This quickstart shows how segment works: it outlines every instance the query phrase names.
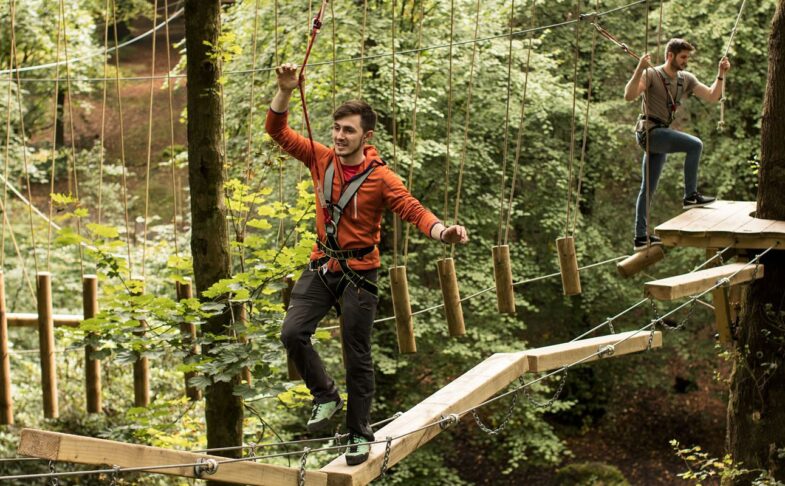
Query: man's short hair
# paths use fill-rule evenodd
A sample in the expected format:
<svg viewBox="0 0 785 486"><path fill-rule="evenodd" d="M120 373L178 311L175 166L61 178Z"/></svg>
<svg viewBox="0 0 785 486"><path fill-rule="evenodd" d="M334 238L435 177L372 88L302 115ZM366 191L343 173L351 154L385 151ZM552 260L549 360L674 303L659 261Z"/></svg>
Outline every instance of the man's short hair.
<svg viewBox="0 0 785 486"><path fill-rule="evenodd" d="M371 106L367 103L361 100L350 100L345 102L337 108L333 114L333 120L335 121L353 115L360 115L361 122L360 123L363 130L365 132L375 129L377 119L377 115Z"/></svg>
<svg viewBox="0 0 785 486"><path fill-rule="evenodd" d="M691 52L695 50L695 47L687 41L683 39L679 38L673 38L667 43L666 48L666 55L672 52L676 56L685 50Z"/></svg>

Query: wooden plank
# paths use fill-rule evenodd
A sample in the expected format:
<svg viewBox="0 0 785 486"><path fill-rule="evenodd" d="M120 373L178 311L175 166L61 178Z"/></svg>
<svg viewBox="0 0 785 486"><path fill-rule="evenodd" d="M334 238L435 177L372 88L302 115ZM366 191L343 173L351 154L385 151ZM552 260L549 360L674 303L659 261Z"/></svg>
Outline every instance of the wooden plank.
<svg viewBox="0 0 785 486"><path fill-rule="evenodd" d="M38 313L8 313L7 316L8 327L38 327ZM52 317L55 327L60 327L64 326L73 327L78 327L84 319L82 315L53 314Z"/></svg>
<svg viewBox="0 0 785 486"><path fill-rule="evenodd" d="M690 224L678 230L680 234L687 236L698 236L705 235L710 228L732 218L735 214L726 206L719 208L713 208L711 205L706 207L694 209L690 211L700 211L701 217L695 220Z"/></svg>
<svg viewBox="0 0 785 486"><path fill-rule="evenodd" d="M22 429L18 454L50 460L92 465L103 467L115 465L121 467L150 467L149 472L154 473L192 478L197 477L193 466L161 469L156 467L172 464L194 464L203 459L213 459L220 462L214 474L206 477L211 480L258 486L289 486L298 484L299 469L275 465L256 463L250 461L220 464L223 457L153 447L32 429ZM306 471L306 485L327 485L327 474L317 471Z"/></svg>
<svg viewBox="0 0 785 486"><path fill-rule="evenodd" d="M727 345L732 342L730 327L732 320L729 299L729 289L726 287L720 287L712 291L715 319L718 331L720 344Z"/></svg>
<svg viewBox="0 0 785 486"><path fill-rule="evenodd" d="M763 277L764 269L762 265L749 265L742 263L733 263L726 265L702 270L682 275L675 276L646 283L645 288L645 294L655 299L668 301L701 293L712 287L721 279L726 278L730 279L729 285L736 285Z"/></svg>
<svg viewBox="0 0 785 486"><path fill-rule="evenodd" d="M506 387L526 371L528 361L526 352L513 353L498 353L485 360L441 389L407 412L375 433L377 440L409 434L392 441L388 463L389 467L399 462L443 430L437 425L413 432L420 428L438 421L444 416L461 412L476 406ZM386 444L374 444L371 448L369 459L359 466L347 466L342 455L320 470L328 474L330 485L366 485L379 475L383 461Z"/></svg>
<svg viewBox="0 0 785 486"><path fill-rule="evenodd" d="M739 228L754 218L750 214L755 211L755 202L737 202L731 217L720 222L711 227L709 231L713 233L734 233Z"/></svg>
<svg viewBox="0 0 785 486"><path fill-rule="evenodd" d="M595 361L604 358L599 356L592 356L603 347L614 346L612 357L642 351L648 348L650 332L629 331L628 332L603 336L526 351L529 361L529 371L540 372L556 369L576 362L583 359L587 362ZM662 337L660 332L656 332L652 341L652 348L662 347Z"/></svg>
<svg viewBox="0 0 785 486"><path fill-rule="evenodd" d="M681 229L691 224L695 221L703 217L703 212L698 210L704 208L698 208L686 211L671 219L666 221L655 227L655 231L657 234L664 233L677 232Z"/></svg>

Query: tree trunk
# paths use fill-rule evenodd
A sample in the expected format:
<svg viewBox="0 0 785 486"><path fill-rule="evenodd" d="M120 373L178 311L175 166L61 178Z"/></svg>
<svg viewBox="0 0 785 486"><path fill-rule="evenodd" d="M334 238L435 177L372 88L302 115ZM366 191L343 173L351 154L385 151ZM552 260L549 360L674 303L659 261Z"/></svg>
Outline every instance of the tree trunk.
<svg viewBox="0 0 785 486"><path fill-rule="evenodd" d="M222 106L219 83L221 68L218 61L210 58L210 45L217 45L220 32L220 0L185 0L187 68L188 157L192 220L191 246L196 290L198 297L213 284L231 274L227 233L226 211L224 197L224 165L225 156L222 152ZM243 412L241 399L233 394L233 387L240 382L238 375L229 382L216 382L205 390L208 448L240 446L242 442L242 428ZM215 334L230 334L230 312L210 319L203 327L203 331ZM240 457L241 450L221 454L231 457ZM209 353L210 347L205 345L202 352Z"/></svg>
<svg viewBox="0 0 785 486"><path fill-rule="evenodd" d="M725 483L735 485L748 485L763 474L780 481L785 481L785 250L785 243L782 249L772 251L762 258L765 269L765 277L751 285L745 297L745 311L740 322L740 332L729 397L727 442L728 450L740 468L750 470L748 474ZM761 152L757 206L757 216L761 218L785 220L785 153L781 142L785 137L785 79L785 0L779 0L772 26L769 48L768 82L763 106Z"/></svg>

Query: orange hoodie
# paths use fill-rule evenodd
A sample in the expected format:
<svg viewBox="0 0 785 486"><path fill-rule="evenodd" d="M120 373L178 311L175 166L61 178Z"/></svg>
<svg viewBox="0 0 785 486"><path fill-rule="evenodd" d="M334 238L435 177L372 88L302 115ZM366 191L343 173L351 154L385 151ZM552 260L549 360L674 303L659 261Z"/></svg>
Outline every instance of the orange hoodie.
<svg viewBox="0 0 785 486"><path fill-rule="evenodd" d="M364 182L345 209L338 228L338 242L341 249L355 249L379 245L381 221L384 208L389 208L404 220L415 225L425 234L430 236L430 231L439 220L416 199L411 195L397 175L381 160L375 147L366 144L364 148L365 159L360 166L357 175L361 174L370 166L376 167ZM314 141L316 158L314 159L309 139L299 134L288 126L288 112L280 114L269 109L266 120L266 131L289 155L303 162L310 171L314 186L316 202L316 222L318 238L321 242L326 242L324 214L320 201L326 170L331 160L335 160L336 168L333 183L332 202L337 202L347 181L344 181L339 159L334 155L334 150ZM368 270L380 267L379 251L377 247L372 252L362 258L348 260L350 267L355 270ZM315 243L310 257L312 261L325 256ZM329 264L330 271L340 271L340 267L334 259Z"/></svg>

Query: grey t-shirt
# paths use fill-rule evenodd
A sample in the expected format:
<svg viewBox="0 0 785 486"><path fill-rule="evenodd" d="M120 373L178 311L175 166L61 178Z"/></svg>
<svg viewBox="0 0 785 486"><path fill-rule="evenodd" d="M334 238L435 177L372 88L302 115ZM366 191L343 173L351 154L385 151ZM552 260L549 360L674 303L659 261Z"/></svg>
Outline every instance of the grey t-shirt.
<svg viewBox="0 0 785 486"><path fill-rule="evenodd" d="M670 117L668 98L665 86L661 78L654 70L656 68L648 68L643 75L643 81L647 89L642 96L641 113L647 113L649 117L654 117L667 123ZM682 101L692 94L698 82L697 78L692 74L686 71L681 71L677 74L683 79L683 84L681 92L680 101ZM669 90L674 100L676 99L678 82L677 78L670 78L663 69L658 69L659 72L669 84ZM635 127L637 131L649 128L655 124L650 121L639 120Z"/></svg>

